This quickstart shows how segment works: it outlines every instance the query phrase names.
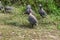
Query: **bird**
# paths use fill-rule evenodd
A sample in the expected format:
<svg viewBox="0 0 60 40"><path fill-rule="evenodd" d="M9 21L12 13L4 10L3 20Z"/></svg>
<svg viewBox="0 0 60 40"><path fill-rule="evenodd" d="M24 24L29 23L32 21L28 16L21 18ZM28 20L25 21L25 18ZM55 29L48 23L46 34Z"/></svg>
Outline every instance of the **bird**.
<svg viewBox="0 0 60 40"><path fill-rule="evenodd" d="M28 14L29 16L30 13L34 14L34 12L31 7L31 5L27 5L26 9L25 14Z"/></svg>
<svg viewBox="0 0 60 40"><path fill-rule="evenodd" d="M3 8L2 4L1 6L0 4L0 10L4 9Z"/></svg>
<svg viewBox="0 0 60 40"><path fill-rule="evenodd" d="M48 15L47 14L43 8L41 4L39 6L39 10L38 11L41 17L44 18Z"/></svg>
<svg viewBox="0 0 60 40"><path fill-rule="evenodd" d="M9 13L12 12L12 11L14 8L10 6L5 6L5 12Z"/></svg>
<svg viewBox="0 0 60 40"><path fill-rule="evenodd" d="M0 10L4 9L3 8L3 6L0 0Z"/></svg>
<svg viewBox="0 0 60 40"><path fill-rule="evenodd" d="M35 25L39 25L37 24L38 22L38 21L36 17L31 13L29 13L29 15L28 20L31 25L32 29L34 26Z"/></svg>

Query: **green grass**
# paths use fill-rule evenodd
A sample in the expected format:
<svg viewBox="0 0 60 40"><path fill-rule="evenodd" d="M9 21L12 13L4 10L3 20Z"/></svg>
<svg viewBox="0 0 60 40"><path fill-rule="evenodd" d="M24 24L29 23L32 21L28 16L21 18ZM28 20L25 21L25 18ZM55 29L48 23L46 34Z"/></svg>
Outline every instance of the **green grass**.
<svg viewBox="0 0 60 40"><path fill-rule="evenodd" d="M15 8L13 12L14 13L9 13L3 14L5 13L0 13L0 40L60 40L60 35L59 37L60 33L59 31L60 29L60 24L59 26L60 22L60 16L56 16L52 14L48 15L46 19L45 17L44 19L39 16L40 15L36 13L35 16L37 17L38 21L38 26L34 26L36 27L31 29L32 28L28 28L30 27L29 24L28 20L26 19L28 19L28 15L22 14L25 13L21 11L24 11L24 7L18 7L20 8Z"/></svg>

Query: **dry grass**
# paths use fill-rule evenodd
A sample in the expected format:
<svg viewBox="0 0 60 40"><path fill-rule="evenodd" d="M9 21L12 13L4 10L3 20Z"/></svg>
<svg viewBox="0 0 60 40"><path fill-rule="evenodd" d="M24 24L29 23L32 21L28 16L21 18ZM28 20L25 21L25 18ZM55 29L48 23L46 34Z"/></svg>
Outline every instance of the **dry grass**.
<svg viewBox="0 0 60 40"><path fill-rule="evenodd" d="M42 27L33 29L28 28L24 28L16 26L8 25L2 25L1 23L0 28L0 40L60 40L60 34L59 30L58 30L54 28L53 28L50 30L46 29L48 28L42 28L44 27L40 28ZM54 27L53 25L52 27Z"/></svg>

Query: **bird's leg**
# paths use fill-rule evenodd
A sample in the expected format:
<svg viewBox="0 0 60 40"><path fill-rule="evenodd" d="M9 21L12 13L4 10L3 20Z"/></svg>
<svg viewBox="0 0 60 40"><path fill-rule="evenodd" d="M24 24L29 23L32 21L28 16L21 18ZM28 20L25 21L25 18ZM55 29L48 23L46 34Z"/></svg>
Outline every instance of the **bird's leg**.
<svg viewBox="0 0 60 40"><path fill-rule="evenodd" d="M32 29L34 25L32 23L31 27Z"/></svg>

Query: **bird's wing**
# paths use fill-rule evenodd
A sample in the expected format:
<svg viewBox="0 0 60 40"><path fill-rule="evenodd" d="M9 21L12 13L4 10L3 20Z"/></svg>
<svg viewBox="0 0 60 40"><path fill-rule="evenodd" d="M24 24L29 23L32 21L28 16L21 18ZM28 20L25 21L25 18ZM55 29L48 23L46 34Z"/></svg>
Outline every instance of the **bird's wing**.
<svg viewBox="0 0 60 40"><path fill-rule="evenodd" d="M35 16L33 14L32 17L36 22L38 22Z"/></svg>
<svg viewBox="0 0 60 40"><path fill-rule="evenodd" d="M42 11L45 13L46 16L47 14L45 11L45 10Z"/></svg>

